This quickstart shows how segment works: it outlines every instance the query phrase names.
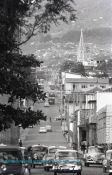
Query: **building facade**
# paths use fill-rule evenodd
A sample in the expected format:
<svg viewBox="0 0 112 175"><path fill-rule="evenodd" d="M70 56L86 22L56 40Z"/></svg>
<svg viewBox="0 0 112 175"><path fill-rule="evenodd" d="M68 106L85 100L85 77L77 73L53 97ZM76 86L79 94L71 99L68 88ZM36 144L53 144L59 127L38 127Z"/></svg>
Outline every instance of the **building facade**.
<svg viewBox="0 0 112 175"><path fill-rule="evenodd" d="M83 141L85 141L90 145L95 145L97 141L96 128L96 100L98 100L98 98L96 98L96 92L102 92L106 89L110 87L108 79L89 78L80 76L78 75L71 75L73 74L68 75L68 73L63 74L62 79L63 93L62 93L65 98L65 102L64 106L68 106L66 108L66 120L68 128L69 140L70 144L72 145L73 143L76 144L76 147L80 147L80 143Z"/></svg>

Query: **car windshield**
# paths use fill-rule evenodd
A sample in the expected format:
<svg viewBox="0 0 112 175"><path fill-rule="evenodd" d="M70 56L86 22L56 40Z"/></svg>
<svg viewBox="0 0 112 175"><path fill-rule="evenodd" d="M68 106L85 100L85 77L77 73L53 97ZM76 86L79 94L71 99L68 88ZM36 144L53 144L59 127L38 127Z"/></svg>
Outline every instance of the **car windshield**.
<svg viewBox="0 0 112 175"><path fill-rule="evenodd" d="M92 147L88 149L88 154L89 152L92 153L104 153L104 152L103 148L93 147Z"/></svg>
<svg viewBox="0 0 112 175"><path fill-rule="evenodd" d="M50 148L49 151L49 153L55 153L57 150L57 148Z"/></svg>
<svg viewBox="0 0 112 175"><path fill-rule="evenodd" d="M36 146L38 147L34 147L32 148L33 152L43 152L47 153L48 152L48 148L43 146Z"/></svg>
<svg viewBox="0 0 112 175"><path fill-rule="evenodd" d="M21 160L22 156L22 154L17 151L0 151L0 161L3 160Z"/></svg>
<svg viewBox="0 0 112 175"><path fill-rule="evenodd" d="M60 160L64 160L67 159L65 160L69 159L67 160L73 160L74 158L78 158L77 152L58 152L56 157L60 159Z"/></svg>

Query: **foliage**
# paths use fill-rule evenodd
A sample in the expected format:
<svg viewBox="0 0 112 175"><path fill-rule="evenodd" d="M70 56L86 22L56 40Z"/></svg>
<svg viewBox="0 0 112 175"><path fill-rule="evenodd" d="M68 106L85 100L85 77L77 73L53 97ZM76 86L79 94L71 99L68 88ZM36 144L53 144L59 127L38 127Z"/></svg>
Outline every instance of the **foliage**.
<svg viewBox="0 0 112 175"><path fill-rule="evenodd" d="M71 60L67 60L63 62L60 68L61 72L65 72L78 73L84 76L85 76L85 70L83 64L79 62L75 62Z"/></svg>
<svg viewBox="0 0 112 175"><path fill-rule="evenodd" d="M35 112L29 108L25 110L14 108L14 103L18 100L24 99L29 99L35 102L41 99L45 100L45 94L40 88L38 84L31 81L29 77L30 75L30 71L31 67L39 67L42 62L38 61L34 55L23 55L22 51L20 50L19 46L27 41L38 32L43 32L45 33L50 30L51 25L55 24L56 26L61 21L66 22L66 23L70 20L75 20L75 11L72 5L74 0L1 0L0 3L0 63L0 94L4 96L8 95L8 104L0 104L0 131L9 128L11 123L15 122L15 126L21 124L23 128L25 128L32 124L36 124L38 120L42 119L46 120L46 116L42 112L38 110Z"/></svg>

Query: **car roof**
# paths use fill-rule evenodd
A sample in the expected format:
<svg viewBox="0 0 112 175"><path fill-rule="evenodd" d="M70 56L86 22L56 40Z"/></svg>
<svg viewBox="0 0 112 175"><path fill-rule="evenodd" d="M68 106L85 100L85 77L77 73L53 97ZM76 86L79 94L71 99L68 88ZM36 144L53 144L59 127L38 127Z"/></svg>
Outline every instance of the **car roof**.
<svg viewBox="0 0 112 175"><path fill-rule="evenodd" d="M54 148L58 148L55 146L48 146L49 149Z"/></svg>
<svg viewBox="0 0 112 175"><path fill-rule="evenodd" d="M36 147L40 146L39 147L43 146L44 147L49 147L45 145L43 145L37 144L39 145L34 145L30 146L33 148Z"/></svg>
<svg viewBox="0 0 112 175"><path fill-rule="evenodd" d="M107 150L106 153L111 153L112 151L112 150Z"/></svg>
<svg viewBox="0 0 112 175"><path fill-rule="evenodd" d="M41 127L39 128L45 128L45 126Z"/></svg>
<svg viewBox="0 0 112 175"><path fill-rule="evenodd" d="M90 146L87 148L104 148L101 146L95 145L97 146Z"/></svg>
<svg viewBox="0 0 112 175"><path fill-rule="evenodd" d="M10 145L0 144L0 149L6 150L4 149L16 150L20 150L22 149L18 146L14 145Z"/></svg>
<svg viewBox="0 0 112 175"><path fill-rule="evenodd" d="M64 150L59 149L55 152L57 153L58 152L77 152L77 150L66 149Z"/></svg>

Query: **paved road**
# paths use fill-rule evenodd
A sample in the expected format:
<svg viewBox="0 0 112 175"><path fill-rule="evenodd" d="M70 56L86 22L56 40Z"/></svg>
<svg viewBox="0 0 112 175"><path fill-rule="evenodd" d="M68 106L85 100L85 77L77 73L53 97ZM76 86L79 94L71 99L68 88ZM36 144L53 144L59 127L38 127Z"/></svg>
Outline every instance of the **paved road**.
<svg viewBox="0 0 112 175"><path fill-rule="evenodd" d="M50 124L52 125L52 130L53 130L52 132L48 132L44 134L41 134L37 131L39 131L39 126L34 126L34 128L30 128L25 131L26 132L26 136L25 136L23 141L23 145L26 146L34 144L42 144L50 146L51 145L60 145L67 146L67 144L66 140L63 136L61 126L61 121L56 121L55 119L59 114L59 109L57 105L54 105L49 107L45 107L41 104L36 104L35 106L35 110L36 108L41 110L42 108L42 110L45 114L46 116L47 114L47 121L42 121L40 122L40 126L45 126L46 124ZM51 124L50 122L50 117L51 119Z"/></svg>
<svg viewBox="0 0 112 175"><path fill-rule="evenodd" d="M82 171L82 175L103 175L103 172L101 167L83 167ZM54 175L54 173L52 172L46 172L41 168L42 169L37 168L36 169L32 169L32 171L31 175ZM74 175L71 173L62 173L62 175ZM107 173L104 174L107 175Z"/></svg>
<svg viewBox="0 0 112 175"><path fill-rule="evenodd" d="M55 121L56 116L59 115L59 108L56 106L54 106L46 108L44 107L41 104L38 106L35 106L35 110L38 107L38 108L43 110L48 117L47 119L47 123L51 122L50 121L50 116L52 119L52 124L53 132L49 132L45 134L39 134L38 131L39 130L39 126L35 126L34 128L30 128L25 131L26 133L26 137L25 135L23 144L26 146L34 144L39 144L37 143L48 145L60 145L67 146L67 144L66 140L63 136L61 128L61 122L59 121ZM101 167L83 167L82 174L83 175L103 175L103 172ZM35 169L32 169L32 171L31 175L53 175L53 172L45 172L43 168L36 167ZM41 121L41 126L45 126L46 122L45 121ZM68 173L67 173L68 175L70 174ZM66 175L66 173L64 174Z"/></svg>

